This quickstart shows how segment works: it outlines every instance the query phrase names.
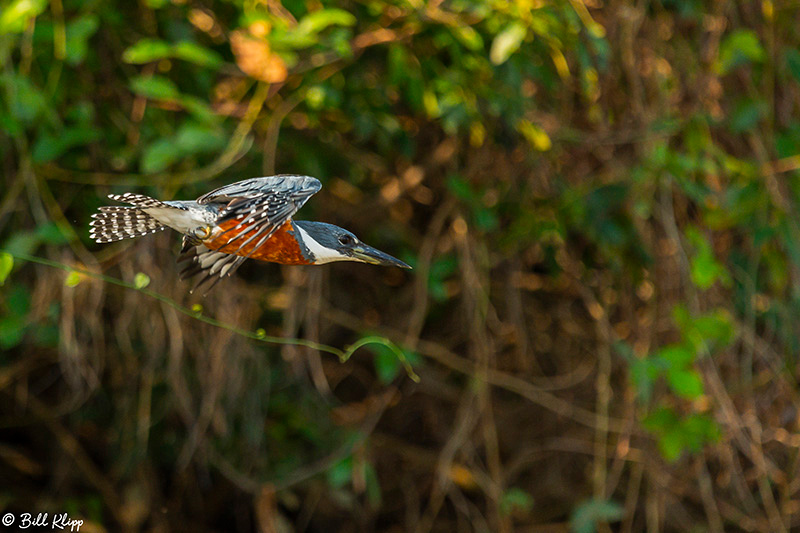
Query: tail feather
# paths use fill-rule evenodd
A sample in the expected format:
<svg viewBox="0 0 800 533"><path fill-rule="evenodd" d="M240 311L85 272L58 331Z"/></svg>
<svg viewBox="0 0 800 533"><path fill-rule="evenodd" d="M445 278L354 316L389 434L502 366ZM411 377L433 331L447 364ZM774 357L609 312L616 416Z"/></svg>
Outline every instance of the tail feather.
<svg viewBox="0 0 800 533"><path fill-rule="evenodd" d="M135 206L139 208L172 207L168 204L157 199L145 195L134 193L125 193L120 195L116 194L108 194L109 198L117 201L127 203Z"/></svg>
<svg viewBox="0 0 800 533"><path fill-rule="evenodd" d="M128 193L120 195L108 195L112 199L132 204L135 207L121 206L104 206L99 208L100 212L92 215L93 219L90 224L90 237L99 243L105 243L147 235L162 230L167 227L141 209L143 208L167 206L163 202L143 195Z"/></svg>
<svg viewBox="0 0 800 533"><path fill-rule="evenodd" d="M100 212L92 215L93 219L90 224L90 237L99 243L105 243L147 235L167 228L154 218L135 207L106 206L100 208Z"/></svg>

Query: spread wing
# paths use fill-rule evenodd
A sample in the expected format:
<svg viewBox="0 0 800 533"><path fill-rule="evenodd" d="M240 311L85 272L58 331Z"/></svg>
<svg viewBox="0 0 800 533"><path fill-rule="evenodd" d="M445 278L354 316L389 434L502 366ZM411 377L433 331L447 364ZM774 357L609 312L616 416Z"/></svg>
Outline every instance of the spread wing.
<svg viewBox="0 0 800 533"><path fill-rule="evenodd" d="M226 275L230 275L304 205L308 199L321 189L321 184L316 178L305 176L282 175L270 177L255 178L224 186L204 195L197 199L198 204L220 204L220 212L216 222L217 226L228 222L227 229L213 239L218 241L227 237L227 241L221 247L225 252L210 249L194 239L185 237L179 262L188 262L180 274L182 278L200 275L194 289L209 283L207 290ZM238 255L249 245L253 245L247 255Z"/></svg>
<svg viewBox="0 0 800 533"><path fill-rule="evenodd" d="M179 264L185 263L180 273L180 278L184 280L198 275L197 281L190 292L194 292L197 288L204 287L204 295L225 276L231 274L245 261L246 257L227 254L210 249L204 246L201 241L189 236L184 236L182 249L178 260Z"/></svg>
<svg viewBox="0 0 800 533"><path fill-rule="evenodd" d="M207 204L215 202L226 202L237 199L261 197L272 192L293 192L304 195L306 199L321 189L321 183L315 178L308 176L286 175L277 175L277 176L254 178L223 186L199 197L196 201L200 204Z"/></svg>

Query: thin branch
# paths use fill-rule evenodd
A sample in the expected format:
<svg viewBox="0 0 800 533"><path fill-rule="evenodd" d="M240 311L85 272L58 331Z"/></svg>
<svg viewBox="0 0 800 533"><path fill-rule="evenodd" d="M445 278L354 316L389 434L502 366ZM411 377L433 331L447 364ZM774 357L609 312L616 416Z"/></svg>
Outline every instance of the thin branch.
<svg viewBox="0 0 800 533"><path fill-rule="evenodd" d="M18 259L59 269L69 272L76 272L82 275L142 293L161 302L186 315L213 326L221 328L243 337L270 344L302 346L334 355L342 362L346 362L353 354L361 348L373 344L379 344L387 347L396 355L411 379L415 381L420 381L418 377L405 356L398 346L385 337L374 335L363 337L343 349L324 344L297 338L283 338L266 335L263 329L251 331L232 325L202 314L202 307L196 305L191 309L183 306L165 295L109 276L74 267L55 261L18 252L14 252L0 249L0 253L6 253Z"/></svg>

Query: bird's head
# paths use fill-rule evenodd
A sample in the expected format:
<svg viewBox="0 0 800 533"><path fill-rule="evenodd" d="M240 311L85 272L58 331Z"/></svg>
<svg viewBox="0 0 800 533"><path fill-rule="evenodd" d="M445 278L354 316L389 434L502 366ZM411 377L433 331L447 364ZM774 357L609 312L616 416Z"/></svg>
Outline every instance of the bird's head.
<svg viewBox="0 0 800 533"><path fill-rule="evenodd" d="M311 255L314 264L322 264L337 261L354 261L387 266L396 266L401 268L412 269L409 265L392 256L363 243L351 232L334 225L320 222L304 221L293 221L299 232L298 239Z"/></svg>

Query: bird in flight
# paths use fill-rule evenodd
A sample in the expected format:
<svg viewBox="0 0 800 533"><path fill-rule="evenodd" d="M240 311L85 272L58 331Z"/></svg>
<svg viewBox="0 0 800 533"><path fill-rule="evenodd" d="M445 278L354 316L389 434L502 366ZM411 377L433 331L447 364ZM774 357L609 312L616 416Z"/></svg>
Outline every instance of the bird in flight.
<svg viewBox="0 0 800 533"><path fill-rule="evenodd" d="M334 225L320 222L293 220L293 215L322 187L318 179L308 176L279 175L244 180L218 188L192 201L162 201L136 193L110 194L109 198L132 206L103 206L94 215L90 227L90 237L100 244L140 236L171 228L183 234L183 245L178 262L183 265L181 279L198 276L193 291L203 286L207 291L225 276L230 276L247 258L289 265L317 265L337 261L354 261L372 264L412 268L404 262L361 242L353 233Z"/></svg>

